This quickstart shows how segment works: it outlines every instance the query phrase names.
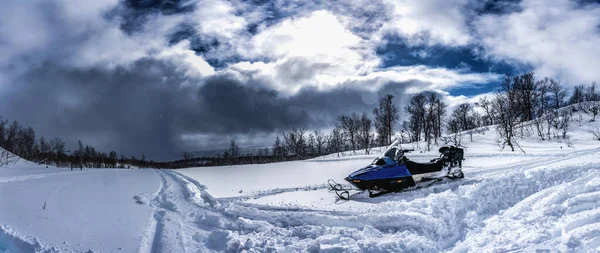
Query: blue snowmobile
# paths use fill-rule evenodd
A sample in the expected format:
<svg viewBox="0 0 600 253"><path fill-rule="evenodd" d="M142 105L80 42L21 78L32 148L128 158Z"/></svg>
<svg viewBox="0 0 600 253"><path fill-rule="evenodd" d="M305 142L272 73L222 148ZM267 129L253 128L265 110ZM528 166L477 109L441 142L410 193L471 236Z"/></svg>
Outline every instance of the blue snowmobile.
<svg viewBox="0 0 600 253"><path fill-rule="evenodd" d="M400 143L397 139L378 157L369 165L350 174L345 180L361 191L368 191L371 198L392 192L397 192L402 190L422 187L444 179L457 179L465 177L462 171L462 160L464 160L464 149L453 146L444 146L439 149L440 156L437 158L425 163L420 163L412 161L405 156L405 154L415 150L411 149L402 149ZM331 188L341 199L349 200L350 196L349 190L355 189L346 189L332 180L328 182Z"/></svg>

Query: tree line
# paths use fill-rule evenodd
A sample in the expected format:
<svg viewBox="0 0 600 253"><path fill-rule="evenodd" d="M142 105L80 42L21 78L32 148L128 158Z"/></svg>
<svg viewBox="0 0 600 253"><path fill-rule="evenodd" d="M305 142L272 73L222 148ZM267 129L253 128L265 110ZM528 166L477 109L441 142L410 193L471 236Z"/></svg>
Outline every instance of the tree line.
<svg viewBox="0 0 600 253"><path fill-rule="evenodd" d="M153 167L160 164L155 162L146 160L143 154L140 160L134 156L128 158L123 155L119 155L114 150L107 153L99 151L89 145L84 146L82 142L78 141L77 149L72 151L66 149L65 143L62 139L58 138L47 139L43 137L37 138L35 131L32 127L27 127L23 126L17 121L10 122L6 119L0 117L0 146L3 150L0 153L0 166L17 162L19 158L37 163L61 167L69 167L72 169L95 168L127 168L136 167L140 168Z"/></svg>
<svg viewBox="0 0 600 253"><path fill-rule="evenodd" d="M261 148L256 152L243 154L233 139L226 151L215 157L194 157L188 152L181 153L183 159L166 162L157 162L133 156L128 158L113 151L107 153L98 151L94 147L78 142L77 148L71 152L65 149L65 142L58 138L48 140L42 137L37 140L34 129L22 126L16 121L10 123L4 119L0 119L0 147L7 151L0 154L0 159L4 164L11 160L10 153L31 161L63 167L80 168L174 168L274 162L304 159L330 154L341 154L345 151L355 152L361 150L368 155L373 147L389 145L393 139L399 138L403 143L426 143L424 149L429 151L433 145L446 144L461 145L463 134L467 134L473 142L473 134L487 130L487 126L495 125L498 136L498 145L503 149L508 146L514 152L515 147L519 148L518 139L535 133L542 140L549 140L559 138L566 139L572 116L573 110L583 110L593 115L593 121L600 110L600 92L595 83L575 86L569 97L566 89L559 81L549 78L535 79L531 72L519 75L506 75L493 95L487 96L474 103L464 103L457 106L450 112L439 94L434 92L424 92L413 94L404 109L405 119L400 125L400 109L393 102L394 96L388 93L380 98L377 105L371 112L355 112L338 116L334 127L330 131L316 130L309 131L304 128L293 128L276 137L272 146ZM567 110L559 110L567 105L576 105ZM600 129L596 135L600 136ZM443 135L450 132L450 136Z"/></svg>
<svg viewBox="0 0 600 253"><path fill-rule="evenodd" d="M349 150L354 153L359 150L363 150L368 155L374 146L384 146L389 144L394 137L394 128L399 118L399 109L393 102L394 96L388 93L380 98L378 105L372 112L372 117L366 112L356 112L346 115L340 115L336 120L335 126L328 132L319 129L311 131L301 128L294 128L285 132L281 136L277 136L272 146L263 148L253 153L242 154L236 143L232 140L227 150L217 157L207 158L193 158L189 152L182 153L183 161L194 165L206 166L254 163L263 163L304 159L335 153L339 156L341 152Z"/></svg>
<svg viewBox="0 0 600 253"><path fill-rule="evenodd" d="M518 139L526 135L536 134L542 140L561 139L568 139L567 135L572 117L572 112L582 110L593 115L593 122L600 106L600 94L594 81L589 85L579 85L574 87L571 96L567 98L567 89L558 81L547 77L535 81L533 71L520 75L507 75L503 78L500 87L489 100L486 96L480 100L478 105L485 109L490 124L497 124L496 129L499 137L498 144L503 148L507 145L513 152L518 144ZM571 107L560 110L567 105Z"/></svg>
<svg viewBox="0 0 600 253"><path fill-rule="evenodd" d="M373 147L389 145L396 137L403 143L425 143L424 149L430 152L432 145L461 145L463 134L468 135L472 143L474 134L488 131L488 126L495 125L498 136L498 145L503 149L508 146L513 152L518 145L518 139L535 133L543 140L558 138L566 139L573 110L585 110L595 117L600 109L600 94L595 83L575 86L570 97L565 87L559 81L549 78L535 80L533 71L520 75L506 75L493 95L484 97L473 103L463 103L448 112L448 105L442 101L440 94L428 91L413 94L404 109L406 119L399 124L399 107L393 103L394 95L388 94L380 98L378 105L370 115L366 112L356 112L338 117L334 128L327 132L320 130L307 131L303 128L293 128L277 137L271 148L267 147L251 154L241 154L240 149L233 140L228 150L218 157L211 160L210 165L217 165L251 163L262 163L310 158L349 151L354 153L358 150L363 150L368 155ZM558 110L570 104L580 105L567 110ZM398 125L400 129L394 131Z"/></svg>

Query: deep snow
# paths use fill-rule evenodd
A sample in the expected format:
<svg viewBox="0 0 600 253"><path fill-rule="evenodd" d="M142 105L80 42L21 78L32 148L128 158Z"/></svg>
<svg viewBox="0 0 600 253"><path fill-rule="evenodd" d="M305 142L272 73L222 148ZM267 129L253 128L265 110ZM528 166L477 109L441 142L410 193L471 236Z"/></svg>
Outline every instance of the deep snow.
<svg viewBox="0 0 600 253"><path fill-rule="evenodd" d="M182 252L240 251L261 252L585 252L600 252L600 142L593 140L589 129L600 127L598 122L589 123L584 114L582 123L573 122L570 133L571 147L563 140L541 141L534 135L519 142L525 152L500 151L495 142L494 129L474 136L474 143L463 135L463 143L467 146L464 164L465 179L453 181L414 191L387 195L372 199L360 194L351 201L339 201L327 189L326 182L330 177L339 182L349 173L370 162L377 154L363 155L363 151L339 157L335 154L309 160L268 164L184 169L180 170L124 170L90 169L79 171L55 168L47 168L23 161L0 169L0 251L21 252ZM435 152L417 152L408 155L412 160L425 161L437 156Z"/></svg>

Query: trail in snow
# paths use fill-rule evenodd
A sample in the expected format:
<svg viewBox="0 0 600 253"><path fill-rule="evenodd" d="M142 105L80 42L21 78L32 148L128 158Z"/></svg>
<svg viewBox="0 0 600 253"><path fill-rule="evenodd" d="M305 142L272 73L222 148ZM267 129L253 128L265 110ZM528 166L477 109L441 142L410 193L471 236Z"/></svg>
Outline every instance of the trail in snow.
<svg viewBox="0 0 600 253"><path fill-rule="evenodd" d="M550 250L592 252L600 247L600 205L597 200L600 196L600 150L593 149L547 158L529 157L521 162L514 161L506 165L494 165L483 169L465 165L466 178L413 191L387 195L372 199L365 197L346 202L337 202L324 184L285 188L254 192L242 197L214 198L200 180L196 180L178 171L164 170L144 171L158 177L158 189L151 193L127 196L131 204L151 208L144 215L146 222L140 233L137 250L141 253L160 252L238 252L244 250L260 252L414 252L523 251ZM74 248L27 235L5 224L0 231L0 248L15 251L58 252L80 251L82 245ZM111 182L110 171L99 170L93 173L61 173L66 177L81 180L75 181L89 186L90 182L81 179L96 178L92 174L102 175L105 182ZM54 193L50 192L51 214L61 202L67 188L60 188ZM38 186L57 178L53 175L19 182ZM114 171L115 175L134 175L143 171ZM105 246L96 252L113 252L116 247ZM10 190L18 184L7 183L0 186ZM271 199L286 202L269 204L264 201Z"/></svg>
<svg viewBox="0 0 600 253"><path fill-rule="evenodd" d="M199 182L175 171L156 170L161 180L160 190L155 193L149 204L154 210L139 252L176 252L256 250L260 252L276 251L351 252L387 252L420 251L429 252L452 251L463 252L481 249L528 250L540 249L538 244L545 243L557 249L585 251L597 247L600 215L594 198L600 195L598 161L593 159L599 155L599 150L588 150L542 161L535 159L516 167L500 166L484 172L480 171L473 177L419 190L340 204L333 210L325 206L292 208L246 203L247 199L267 197L280 194L294 194L327 191L319 187L280 189L254 194L244 198L214 199ZM540 233L531 233L526 237L511 234L514 240L496 240L497 234L503 231L529 231L532 225L526 219L542 219L536 227ZM576 191L565 190L582 184L586 186ZM493 244L488 243L491 237L495 239ZM551 207L558 203L563 207Z"/></svg>
<svg viewBox="0 0 600 253"><path fill-rule="evenodd" d="M0 168L0 251L53 252L185 252L357 252L517 252L525 251L600 252L600 150L597 142L587 141L588 133L581 130L574 131L571 139L580 149L561 147L565 144L559 142L523 141L528 153L498 153L493 135L477 136L483 141L470 144L463 169L466 178L408 192L394 193L374 198L359 194L351 201L338 201L325 184L328 178L339 179L371 161L373 157L360 155L337 158L330 156L310 160L258 165L250 165L174 170L93 170L73 172L28 164L18 168ZM410 158L420 162L435 157L433 152L415 153ZM42 210L41 205L47 202L49 208Z"/></svg>
<svg viewBox="0 0 600 253"><path fill-rule="evenodd" d="M493 231L485 240L478 236L478 231L487 231L489 222L519 205L523 201L541 192L552 192L566 185L576 186L582 178L600 179L597 171L600 166L600 162L596 158L600 152L596 150L588 150L548 159L537 159L515 166L500 166L486 172L480 171L474 177L416 191L389 195L374 199L369 199L362 205L352 202L327 210L327 205L324 210L299 207L293 208L277 207L266 205L239 203L234 201L217 210L226 217L237 217L238 226L254 226L254 232L246 233L242 230L228 230L227 245L241 245L249 242L255 249L296 250L310 250L356 252L366 251L377 252L421 251L429 252L475 250L481 247L477 243L495 238ZM593 225L582 232L572 234L580 236L570 241L580 241L584 243L576 244L560 241L551 236L535 238L534 242L554 241L557 248L583 250L593 248L599 235ZM585 214L585 220L596 221L600 220L595 213ZM567 227L580 227L582 222L567 222ZM506 249L515 249L514 243L504 241ZM259 196L266 197L270 194L266 192ZM598 208L598 203L587 208ZM566 221L573 218L560 216ZM467 168L464 173L469 177L469 172ZM501 243L495 248L502 248Z"/></svg>

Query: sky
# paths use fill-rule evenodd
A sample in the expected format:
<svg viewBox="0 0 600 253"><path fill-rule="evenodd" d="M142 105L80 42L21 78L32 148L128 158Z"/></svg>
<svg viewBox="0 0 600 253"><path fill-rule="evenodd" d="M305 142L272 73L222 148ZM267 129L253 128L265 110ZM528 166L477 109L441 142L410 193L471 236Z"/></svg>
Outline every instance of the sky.
<svg viewBox="0 0 600 253"><path fill-rule="evenodd" d="M570 0L506 0L372 0L368 1L232 0L153 0L131 1L105 0L5 0L0 11L0 116L35 128L38 136L63 138L71 148L80 140L99 149L160 160L179 159L182 151L198 151L226 147L232 139L242 147L272 145L274 138L293 127L311 129L330 129L339 115L364 112L371 113L379 97L389 93L395 96L394 102L402 108L413 93L424 91L438 92L450 106L478 99L494 91L503 75L534 71L536 76L556 78L568 87L600 80L600 1Z"/></svg>

